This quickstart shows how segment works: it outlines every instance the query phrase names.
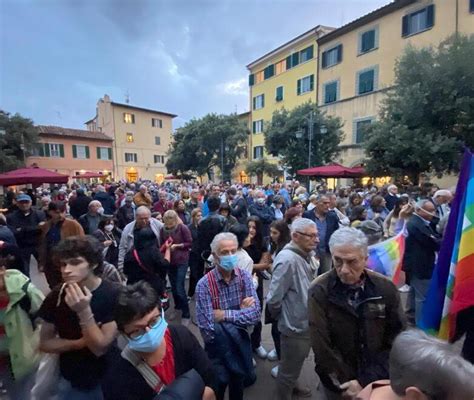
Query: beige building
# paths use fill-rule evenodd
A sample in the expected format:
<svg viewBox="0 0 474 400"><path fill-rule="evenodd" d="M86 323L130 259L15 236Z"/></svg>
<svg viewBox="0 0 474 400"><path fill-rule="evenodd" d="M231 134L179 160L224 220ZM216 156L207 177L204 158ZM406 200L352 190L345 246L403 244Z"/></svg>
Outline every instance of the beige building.
<svg viewBox="0 0 474 400"><path fill-rule="evenodd" d="M151 180L162 183L167 173L166 167L167 155L172 139L172 121L177 115L164 112L113 102L107 94L97 102L96 116L85 123L88 130L101 132L114 140L114 159L113 166L115 179L125 179L132 182L141 179Z"/></svg>

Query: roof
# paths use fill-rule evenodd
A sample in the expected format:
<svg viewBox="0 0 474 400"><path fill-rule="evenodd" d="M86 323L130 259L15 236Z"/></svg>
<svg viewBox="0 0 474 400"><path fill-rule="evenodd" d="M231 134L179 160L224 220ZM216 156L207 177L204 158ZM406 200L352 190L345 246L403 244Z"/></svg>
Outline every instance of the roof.
<svg viewBox="0 0 474 400"><path fill-rule="evenodd" d="M128 104L119 103L115 102L111 102L112 105L136 110L154 113L156 113L168 116L172 118L178 117L177 116L177 115L165 112L162 111L149 109L140 107L132 106Z"/></svg>
<svg viewBox="0 0 474 400"><path fill-rule="evenodd" d="M37 128L39 134L72 138L76 138L96 140L109 141L113 141L113 139L101 132L97 131L80 130L78 129L65 128L57 126L50 126L38 125Z"/></svg>
<svg viewBox="0 0 474 400"><path fill-rule="evenodd" d="M394 1L371 12L341 27L336 29L317 39L317 43L321 45L328 42L349 32L372 22L380 18L406 6L416 2L418 0L394 0Z"/></svg>
<svg viewBox="0 0 474 400"><path fill-rule="evenodd" d="M318 30L328 30L330 31L336 28L321 25L317 25L309 30L294 38L269 52L250 63L246 67L250 69L269 58L277 53L286 49L295 43L308 37L312 34L318 33Z"/></svg>
<svg viewBox="0 0 474 400"><path fill-rule="evenodd" d="M95 116L89 120L84 123L85 124L89 124L87 123L94 122L96 120L97 116L98 115Z"/></svg>

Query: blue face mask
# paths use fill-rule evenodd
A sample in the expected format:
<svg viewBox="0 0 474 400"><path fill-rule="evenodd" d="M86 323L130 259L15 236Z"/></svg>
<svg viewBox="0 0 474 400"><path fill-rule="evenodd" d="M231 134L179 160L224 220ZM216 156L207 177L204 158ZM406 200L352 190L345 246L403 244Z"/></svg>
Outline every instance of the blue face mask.
<svg viewBox="0 0 474 400"><path fill-rule="evenodd" d="M149 331L145 333L139 338L135 339L128 338L128 342L129 348L135 351L146 353L149 353L154 351L159 347L162 342L168 325L165 319L164 314L162 314L161 319L155 326L151 327Z"/></svg>
<svg viewBox="0 0 474 400"><path fill-rule="evenodd" d="M237 266L238 262L238 258L236 254L232 254L234 255L228 255L220 256L219 259L219 266L223 268L223 269L227 271L231 271Z"/></svg>

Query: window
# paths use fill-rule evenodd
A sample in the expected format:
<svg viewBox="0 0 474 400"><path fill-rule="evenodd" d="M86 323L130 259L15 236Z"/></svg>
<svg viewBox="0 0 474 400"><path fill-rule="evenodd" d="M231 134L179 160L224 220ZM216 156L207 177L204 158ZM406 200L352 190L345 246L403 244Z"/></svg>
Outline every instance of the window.
<svg viewBox="0 0 474 400"><path fill-rule="evenodd" d="M274 65L272 64L268 66L264 69L264 79L268 79L274 76Z"/></svg>
<svg viewBox="0 0 474 400"><path fill-rule="evenodd" d="M264 132L263 131L263 120L256 120L258 121L253 121L253 133L255 134Z"/></svg>
<svg viewBox="0 0 474 400"><path fill-rule="evenodd" d="M152 118L152 127L156 127L160 128L164 127L162 125L162 119L154 118Z"/></svg>
<svg viewBox="0 0 474 400"><path fill-rule="evenodd" d="M257 110L263 108L264 106L264 93L253 98L253 110Z"/></svg>
<svg viewBox="0 0 474 400"><path fill-rule="evenodd" d="M355 145L356 144L360 144L365 141L365 136L367 128L373 121L373 118L363 118L365 119L361 119L354 121L353 128L354 134L353 136Z"/></svg>
<svg viewBox="0 0 474 400"><path fill-rule="evenodd" d="M406 15L402 18L402 37L404 37L418 33L433 27L434 23L434 5L429 5L429 6L417 11L410 14Z"/></svg>
<svg viewBox="0 0 474 400"><path fill-rule="evenodd" d="M470 0L470 2L469 9L471 13L474 13L474 0Z"/></svg>
<svg viewBox="0 0 474 400"><path fill-rule="evenodd" d="M254 74L250 74L249 77L249 86L253 86L255 82L255 76Z"/></svg>
<svg viewBox="0 0 474 400"><path fill-rule="evenodd" d="M33 156L37 156L44 157L44 145L43 143L39 143L35 145L34 145L32 149L31 155Z"/></svg>
<svg viewBox="0 0 474 400"><path fill-rule="evenodd" d="M313 58L313 45L310 46L300 51L300 63L306 62L307 61Z"/></svg>
<svg viewBox="0 0 474 400"><path fill-rule="evenodd" d="M276 101L279 102L283 100L283 86L280 86L276 88Z"/></svg>
<svg viewBox="0 0 474 400"><path fill-rule="evenodd" d="M162 155L154 155L154 163L157 164L164 164L165 162L165 157Z"/></svg>
<svg viewBox="0 0 474 400"><path fill-rule="evenodd" d="M372 92L377 90L377 82L378 68L371 68L358 72L357 75L356 90L356 94L359 95Z"/></svg>
<svg viewBox="0 0 474 400"><path fill-rule="evenodd" d="M339 100L339 81L333 81L324 84L324 104L328 104Z"/></svg>
<svg viewBox="0 0 474 400"><path fill-rule="evenodd" d="M126 135L126 139L127 143L133 143L134 141L133 133L127 133Z"/></svg>
<svg viewBox="0 0 474 400"><path fill-rule="evenodd" d="M102 160L112 160L112 148L102 147L97 147L97 159Z"/></svg>
<svg viewBox="0 0 474 400"><path fill-rule="evenodd" d="M328 68L341 62L342 60L342 55L343 49L342 44L339 44L339 45L327 50L322 53L322 68Z"/></svg>
<svg viewBox="0 0 474 400"><path fill-rule="evenodd" d="M359 34L359 54L363 54L372 50L376 49L378 46L378 29L375 28L368 31Z"/></svg>
<svg viewBox="0 0 474 400"><path fill-rule="evenodd" d="M314 75L312 75L302 78L297 81L297 93L298 95L313 91L314 87Z"/></svg>
<svg viewBox="0 0 474 400"><path fill-rule="evenodd" d="M124 123L130 124L134 124L135 122L135 118L134 114L130 113L124 113L123 116Z"/></svg>
<svg viewBox="0 0 474 400"><path fill-rule="evenodd" d="M125 162L137 162L137 154L135 153L125 153Z"/></svg>
<svg viewBox="0 0 474 400"><path fill-rule="evenodd" d="M277 75L278 75L286 71L286 59L275 64L276 74Z"/></svg>
<svg viewBox="0 0 474 400"><path fill-rule="evenodd" d="M287 70L292 68L296 66L300 63L300 59L299 58L300 54L301 53L297 52L290 55L286 58L286 68Z"/></svg>
<svg viewBox="0 0 474 400"><path fill-rule="evenodd" d="M253 149L253 158L256 159L261 159L263 156L263 146L255 146Z"/></svg>
<svg viewBox="0 0 474 400"><path fill-rule="evenodd" d="M41 143L37 145L33 151L33 155L37 155L41 157L45 157L64 158L64 145L62 144L42 143L41 145Z"/></svg>
<svg viewBox="0 0 474 400"><path fill-rule="evenodd" d="M161 143L160 137L159 136L155 136L155 145L160 145Z"/></svg>
<svg viewBox="0 0 474 400"><path fill-rule="evenodd" d="M255 84L257 84L263 81L264 79L264 72L263 70L258 72L255 75Z"/></svg>
<svg viewBox="0 0 474 400"><path fill-rule="evenodd" d="M90 159L89 146L81 145L72 145L73 158L80 159Z"/></svg>

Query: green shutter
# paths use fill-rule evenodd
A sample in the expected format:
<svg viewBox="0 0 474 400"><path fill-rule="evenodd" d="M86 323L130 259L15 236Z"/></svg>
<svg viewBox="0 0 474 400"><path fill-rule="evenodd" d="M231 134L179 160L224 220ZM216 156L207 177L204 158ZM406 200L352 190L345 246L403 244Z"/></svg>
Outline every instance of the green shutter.
<svg viewBox="0 0 474 400"><path fill-rule="evenodd" d="M72 147L73 158L77 158L77 146L73 144Z"/></svg>
<svg viewBox="0 0 474 400"><path fill-rule="evenodd" d="M38 145L39 149L39 156L41 157L45 157L45 144L43 143L41 143Z"/></svg>
<svg viewBox="0 0 474 400"><path fill-rule="evenodd" d="M287 57L286 60L286 69L288 70L292 68L291 57L291 55Z"/></svg>
<svg viewBox="0 0 474 400"><path fill-rule="evenodd" d="M343 54L343 48L342 44L341 44L337 46L337 61L339 64L342 60Z"/></svg>
<svg viewBox="0 0 474 400"><path fill-rule="evenodd" d="M64 146L63 144L59 144L59 150L61 159L62 157L63 159L65 155L64 152Z"/></svg>
<svg viewBox="0 0 474 400"><path fill-rule="evenodd" d="M272 77L274 74L274 66L273 64L268 66L264 69L264 79L268 79Z"/></svg>
<svg viewBox="0 0 474 400"><path fill-rule="evenodd" d="M292 58L292 65L293 67L298 65L299 63L299 52L295 52L297 53L293 53Z"/></svg>
<svg viewBox="0 0 474 400"><path fill-rule="evenodd" d="M265 98L264 94L260 95L262 96L262 108L266 107L265 106Z"/></svg>
<svg viewBox="0 0 474 400"><path fill-rule="evenodd" d="M301 79L298 79L297 84L297 95L300 95L301 93Z"/></svg>
<svg viewBox="0 0 474 400"><path fill-rule="evenodd" d="M255 135L256 131L256 123L254 120L252 123L252 131Z"/></svg>
<svg viewBox="0 0 474 400"><path fill-rule="evenodd" d="M90 157L89 146L85 146L86 159L89 159Z"/></svg>
<svg viewBox="0 0 474 400"><path fill-rule="evenodd" d="M253 110L257 109L256 108L256 97L254 97L253 100Z"/></svg>
<svg viewBox="0 0 474 400"><path fill-rule="evenodd" d="M283 99L283 88L284 87L281 86L277 87L276 92L276 101L282 101Z"/></svg>
<svg viewBox="0 0 474 400"><path fill-rule="evenodd" d="M99 160L101 159L100 155L101 151L101 148L100 147L96 147L96 151L97 159Z"/></svg>
<svg viewBox="0 0 474 400"><path fill-rule="evenodd" d="M309 60L313 58L314 54L314 46L312 45L306 49L307 55L307 60Z"/></svg>
<svg viewBox="0 0 474 400"><path fill-rule="evenodd" d="M433 27L434 23L434 14L435 10L434 9L434 5L429 5L427 8L427 17L426 22L427 20L427 24L426 28L428 28Z"/></svg>
<svg viewBox="0 0 474 400"><path fill-rule="evenodd" d="M409 15L404 15L402 19L402 37L408 36L410 32L409 31Z"/></svg>
<svg viewBox="0 0 474 400"><path fill-rule="evenodd" d="M313 73L310 77L310 91L313 91L314 89L314 77Z"/></svg>
<svg viewBox="0 0 474 400"><path fill-rule="evenodd" d="M111 160L112 160L112 148L108 148L108 159Z"/></svg>
<svg viewBox="0 0 474 400"><path fill-rule="evenodd" d="M254 84L255 79L254 74L250 74L249 77L249 86L253 86Z"/></svg>
<svg viewBox="0 0 474 400"><path fill-rule="evenodd" d="M50 157L51 156L50 151L50 145L49 143L45 143L44 146L44 151L45 149L44 153L46 157Z"/></svg>
<svg viewBox="0 0 474 400"><path fill-rule="evenodd" d="M326 68L327 66L327 51L326 51L322 53L322 68Z"/></svg>

